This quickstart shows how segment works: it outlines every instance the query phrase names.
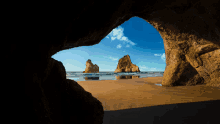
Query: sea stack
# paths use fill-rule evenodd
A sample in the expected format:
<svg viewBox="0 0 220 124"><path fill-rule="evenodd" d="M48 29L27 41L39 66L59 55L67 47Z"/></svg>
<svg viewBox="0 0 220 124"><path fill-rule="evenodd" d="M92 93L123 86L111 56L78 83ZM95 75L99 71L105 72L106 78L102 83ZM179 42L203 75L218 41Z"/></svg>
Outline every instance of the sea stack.
<svg viewBox="0 0 220 124"><path fill-rule="evenodd" d="M82 72L85 73L99 73L99 66L95 64L94 66L90 59L88 59L86 63L86 67L85 71Z"/></svg>
<svg viewBox="0 0 220 124"><path fill-rule="evenodd" d="M116 70L114 71L115 73L122 72L140 72L139 67L132 63L130 59L130 56L128 55L126 55L120 59L119 60Z"/></svg>

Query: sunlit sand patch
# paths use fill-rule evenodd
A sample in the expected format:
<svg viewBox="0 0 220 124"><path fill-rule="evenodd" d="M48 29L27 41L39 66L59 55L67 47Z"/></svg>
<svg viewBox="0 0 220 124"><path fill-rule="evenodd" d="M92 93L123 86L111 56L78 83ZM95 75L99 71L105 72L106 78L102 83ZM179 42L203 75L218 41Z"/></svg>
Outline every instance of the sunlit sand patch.
<svg viewBox="0 0 220 124"><path fill-rule="evenodd" d="M169 104L193 102L204 101L220 99L220 96L215 94L220 94L220 89L212 87L208 87L204 85L190 86L165 87L161 87L162 77L150 77L146 78L128 79L112 80L108 80L102 81L104 80L94 81L77 81L85 90L89 92L95 97L100 100L103 106L104 110L108 111L109 110L117 110L133 108L152 106Z"/></svg>

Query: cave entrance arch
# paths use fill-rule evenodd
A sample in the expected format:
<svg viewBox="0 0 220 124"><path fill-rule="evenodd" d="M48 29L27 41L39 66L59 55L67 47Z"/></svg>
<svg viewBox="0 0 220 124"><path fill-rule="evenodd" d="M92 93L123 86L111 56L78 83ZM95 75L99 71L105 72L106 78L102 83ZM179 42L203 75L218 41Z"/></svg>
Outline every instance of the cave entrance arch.
<svg viewBox="0 0 220 124"><path fill-rule="evenodd" d="M166 71L164 75L165 75L166 78L163 78L163 85L166 86L172 86L191 85L195 85L200 83L204 83L204 81L198 73L198 70L195 69L193 63L191 62L189 57L187 56L186 55L182 48L187 47L188 43L184 41L183 43L183 41L179 43L172 43L177 40L167 36L168 35L166 31L168 31L172 32L172 30L170 29L174 28L174 27L170 25L166 25L163 23L157 21L159 20L155 19L145 19L145 17L141 16L137 16L143 19L155 27L160 34L164 41L164 44L166 55L168 58L166 62L167 63L167 67L166 67L168 71ZM160 28L162 27L165 27L165 29ZM125 71L125 69L121 70L124 71ZM155 15L152 16L152 17L153 18ZM176 35L175 38L177 38ZM178 72L178 74L175 73ZM200 64L199 62L198 65ZM174 79L175 76L175 81Z"/></svg>
<svg viewBox="0 0 220 124"><path fill-rule="evenodd" d="M125 106L121 105L120 101L116 102L113 102L117 105L119 105L115 108L111 108L114 106L109 107L106 105L105 104L105 103L108 104L107 100L106 103L103 98L99 97L98 95L94 95L94 97L95 97L101 101L103 105L103 107L108 107L103 109L106 110L111 110L115 109L113 110L125 109L131 107L129 108L134 108L141 107L141 105L135 105L138 103L133 103L130 101L128 101L129 106L128 107L125 103ZM92 89L87 87L89 86L86 86L86 81L85 84L82 82L75 80L77 82L82 85L85 89L92 93L93 92L89 90ZM125 79L130 79L134 78L131 76L127 76L127 75L126 76L122 76L119 78L124 80L125 81L126 81ZM135 17L139 19L137 20L141 20L146 23L152 27L148 22L146 22L141 18ZM74 57L73 55L68 54L67 57ZM146 34L142 34L142 36L146 37ZM123 71L121 72L125 72L125 68L121 70ZM155 33L159 34L156 30L156 32L155 31L152 33ZM93 46L89 46L84 49L89 48ZM117 90L117 88L112 88L113 90ZM130 37L125 34L123 35L126 36L129 38ZM163 43L162 44L161 41L162 42L164 42L160 40L160 44L161 43L163 46ZM80 55L80 52L76 51L78 52L76 53ZM118 43L123 42L118 40ZM155 34L149 34L154 36L155 36ZM163 39L159 36L161 35L157 35L161 39ZM60 56L61 57L65 56L64 55L64 54ZM63 63L65 67L66 64L67 63ZM103 42L105 41L101 41L99 44ZM132 60L132 64L134 61L135 60ZM138 78L139 78L139 76L135 77ZM137 23L139 22L135 22L133 23ZM92 61L95 59L91 59ZM113 69L116 69L116 65L115 68ZM84 64L83 61L82 64ZM129 29L124 29L127 30ZM143 32L145 31L140 31ZM125 47L127 48L126 45ZM126 54L128 53L123 53ZM75 57L76 58L77 60L77 57ZM72 80L71 77L70 79ZM122 108L119 107L121 106ZM122 26L121 24L120 26ZM115 33L114 31L113 33ZM110 42L109 40L108 42ZM83 52L82 50L81 52ZM57 60L59 60L58 58ZM108 87L107 85L106 87ZM164 51L163 52L164 54ZM70 65L70 62L69 63ZM142 74L143 76L143 73Z"/></svg>
<svg viewBox="0 0 220 124"><path fill-rule="evenodd" d="M57 52L65 49L88 45L92 45L96 44L110 32L114 28L133 16L141 17L151 23L161 34L164 40L168 40L165 44L167 58L179 58L172 61L167 61L169 67L166 68L165 74L167 79L163 79L164 85L169 85L169 81L174 82L179 79L185 71L191 74L191 66L186 70L181 70L188 62L199 74L195 73L191 81L197 82L201 76L206 84L207 82L213 86L219 86L220 79L219 70L219 56L220 36L219 30L220 28L218 7L220 6L218 0L208 1L201 0L191 1L182 0L178 1L166 1L156 0L151 2L140 0L126 0L115 2L109 1L91 2L87 4L82 1L60 10L56 12L46 6L45 10L37 11L34 6L27 8L19 6L22 10L19 8L15 10L5 18L9 24L6 26L8 35L10 42L4 42L3 53L3 78L8 79L8 83L2 83L3 87L10 87L10 91L4 99L6 108L5 113L12 112L17 119L8 119L5 121L21 121L25 123L36 122L54 122L67 123L75 121L71 116L83 121L98 121L102 123L103 111L98 111L102 113L97 116L90 111L97 110L87 102L94 103L89 100L86 102L79 102L76 95L81 96L76 93L84 93L73 87L72 88L66 87L61 90L59 86L65 82L65 76L61 74L66 72L61 70L62 64L56 61L51 60L50 57ZM85 116L79 115L75 111L78 106L82 108L87 107L85 114L92 113ZM11 70L15 70L20 71L12 79L11 77ZM171 69L179 69L176 73L176 75L168 73ZM166 114L165 120L170 120L180 115L170 117ZM205 122L202 117L198 117L196 121ZM213 116L211 110L203 114ZM60 99L61 94L67 102L61 105L64 101ZM16 104L12 105L11 103L15 103L18 98L23 98ZM188 61L182 61L183 65L177 63L184 59ZM197 110L192 107L192 111L187 111L190 113ZM19 15L19 20L13 19ZM29 16L24 10L28 10ZM200 115L203 115L202 111L199 111ZM97 119L93 119L90 117L97 117ZM19 113L21 110L26 112ZM84 106L79 103L85 103ZM216 118L211 118L210 121ZM28 45L24 42L27 41ZM60 110L63 110L62 114Z"/></svg>

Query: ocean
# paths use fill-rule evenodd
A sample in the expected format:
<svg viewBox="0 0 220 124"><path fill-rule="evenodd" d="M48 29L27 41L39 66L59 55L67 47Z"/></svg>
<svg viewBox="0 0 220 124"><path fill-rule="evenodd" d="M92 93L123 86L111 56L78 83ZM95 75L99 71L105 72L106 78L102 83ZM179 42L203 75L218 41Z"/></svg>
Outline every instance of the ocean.
<svg viewBox="0 0 220 124"><path fill-rule="evenodd" d="M163 76L163 73L165 72L160 71L162 72L155 71L139 72L131 72L127 73L125 72L121 73L107 72L91 73L83 73L83 71L67 71L67 76L66 74L67 79L71 79L77 81L83 81L100 80L109 80L126 79L138 78L147 77L152 77Z"/></svg>

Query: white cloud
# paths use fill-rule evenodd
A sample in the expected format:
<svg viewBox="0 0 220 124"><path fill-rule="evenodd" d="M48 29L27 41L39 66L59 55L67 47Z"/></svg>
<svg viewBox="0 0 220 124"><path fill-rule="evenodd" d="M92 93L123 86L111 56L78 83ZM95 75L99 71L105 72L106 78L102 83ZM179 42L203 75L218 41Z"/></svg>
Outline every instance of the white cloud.
<svg viewBox="0 0 220 124"><path fill-rule="evenodd" d="M118 58L108 57L114 61L119 59Z"/></svg>
<svg viewBox="0 0 220 124"><path fill-rule="evenodd" d="M118 44L117 47L119 49L122 47L121 44Z"/></svg>
<svg viewBox="0 0 220 124"><path fill-rule="evenodd" d="M163 59L165 62L166 58L165 53L163 53L163 56L162 54L161 59Z"/></svg>
<svg viewBox="0 0 220 124"><path fill-rule="evenodd" d="M154 54L154 56L161 56L161 54Z"/></svg>
<svg viewBox="0 0 220 124"><path fill-rule="evenodd" d="M117 38L115 37L111 37L111 40L115 40Z"/></svg>
<svg viewBox="0 0 220 124"><path fill-rule="evenodd" d="M139 68L144 69L148 68L144 65L144 66L140 65Z"/></svg>
<svg viewBox="0 0 220 124"><path fill-rule="evenodd" d="M166 59L165 53L161 54L154 54L154 56L161 56L161 59L165 61Z"/></svg>
<svg viewBox="0 0 220 124"><path fill-rule="evenodd" d="M123 30L124 32L124 30L125 29L120 26L118 26L118 27L112 30L107 36L107 37L110 36L111 38L111 40L115 40L117 37L117 40L123 41L132 45L136 45L136 44L128 39L128 37L124 36Z"/></svg>
<svg viewBox="0 0 220 124"><path fill-rule="evenodd" d="M106 36L106 38L109 38L109 36Z"/></svg>
<svg viewBox="0 0 220 124"><path fill-rule="evenodd" d="M150 67L146 67L145 65L140 65L139 67L141 72L142 71L160 71L162 70L158 70L157 68Z"/></svg>
<svg viewBox="0 0 220 124"><path fill-rule="evenodd" d="M130 47L131 46L127 44L126 47Z"/></svg>
<svg viewBox="0 0 220 124"><path fill-rule="evenodd" d="M125 41L129 40L128 39L127 37L123 36L121 39Z"/></svg>
<svg viewBox="0 0 220 124"><path fill-rule="evenodd" d="M129 40L127 42L131 44L132 45L137 45L135 43Z"/></svg>
<svg viewBox="0 0 220 124"><path fill-rule="evenodd" d="M125 51L124 51L122 52L127 52Z"/></svg>

